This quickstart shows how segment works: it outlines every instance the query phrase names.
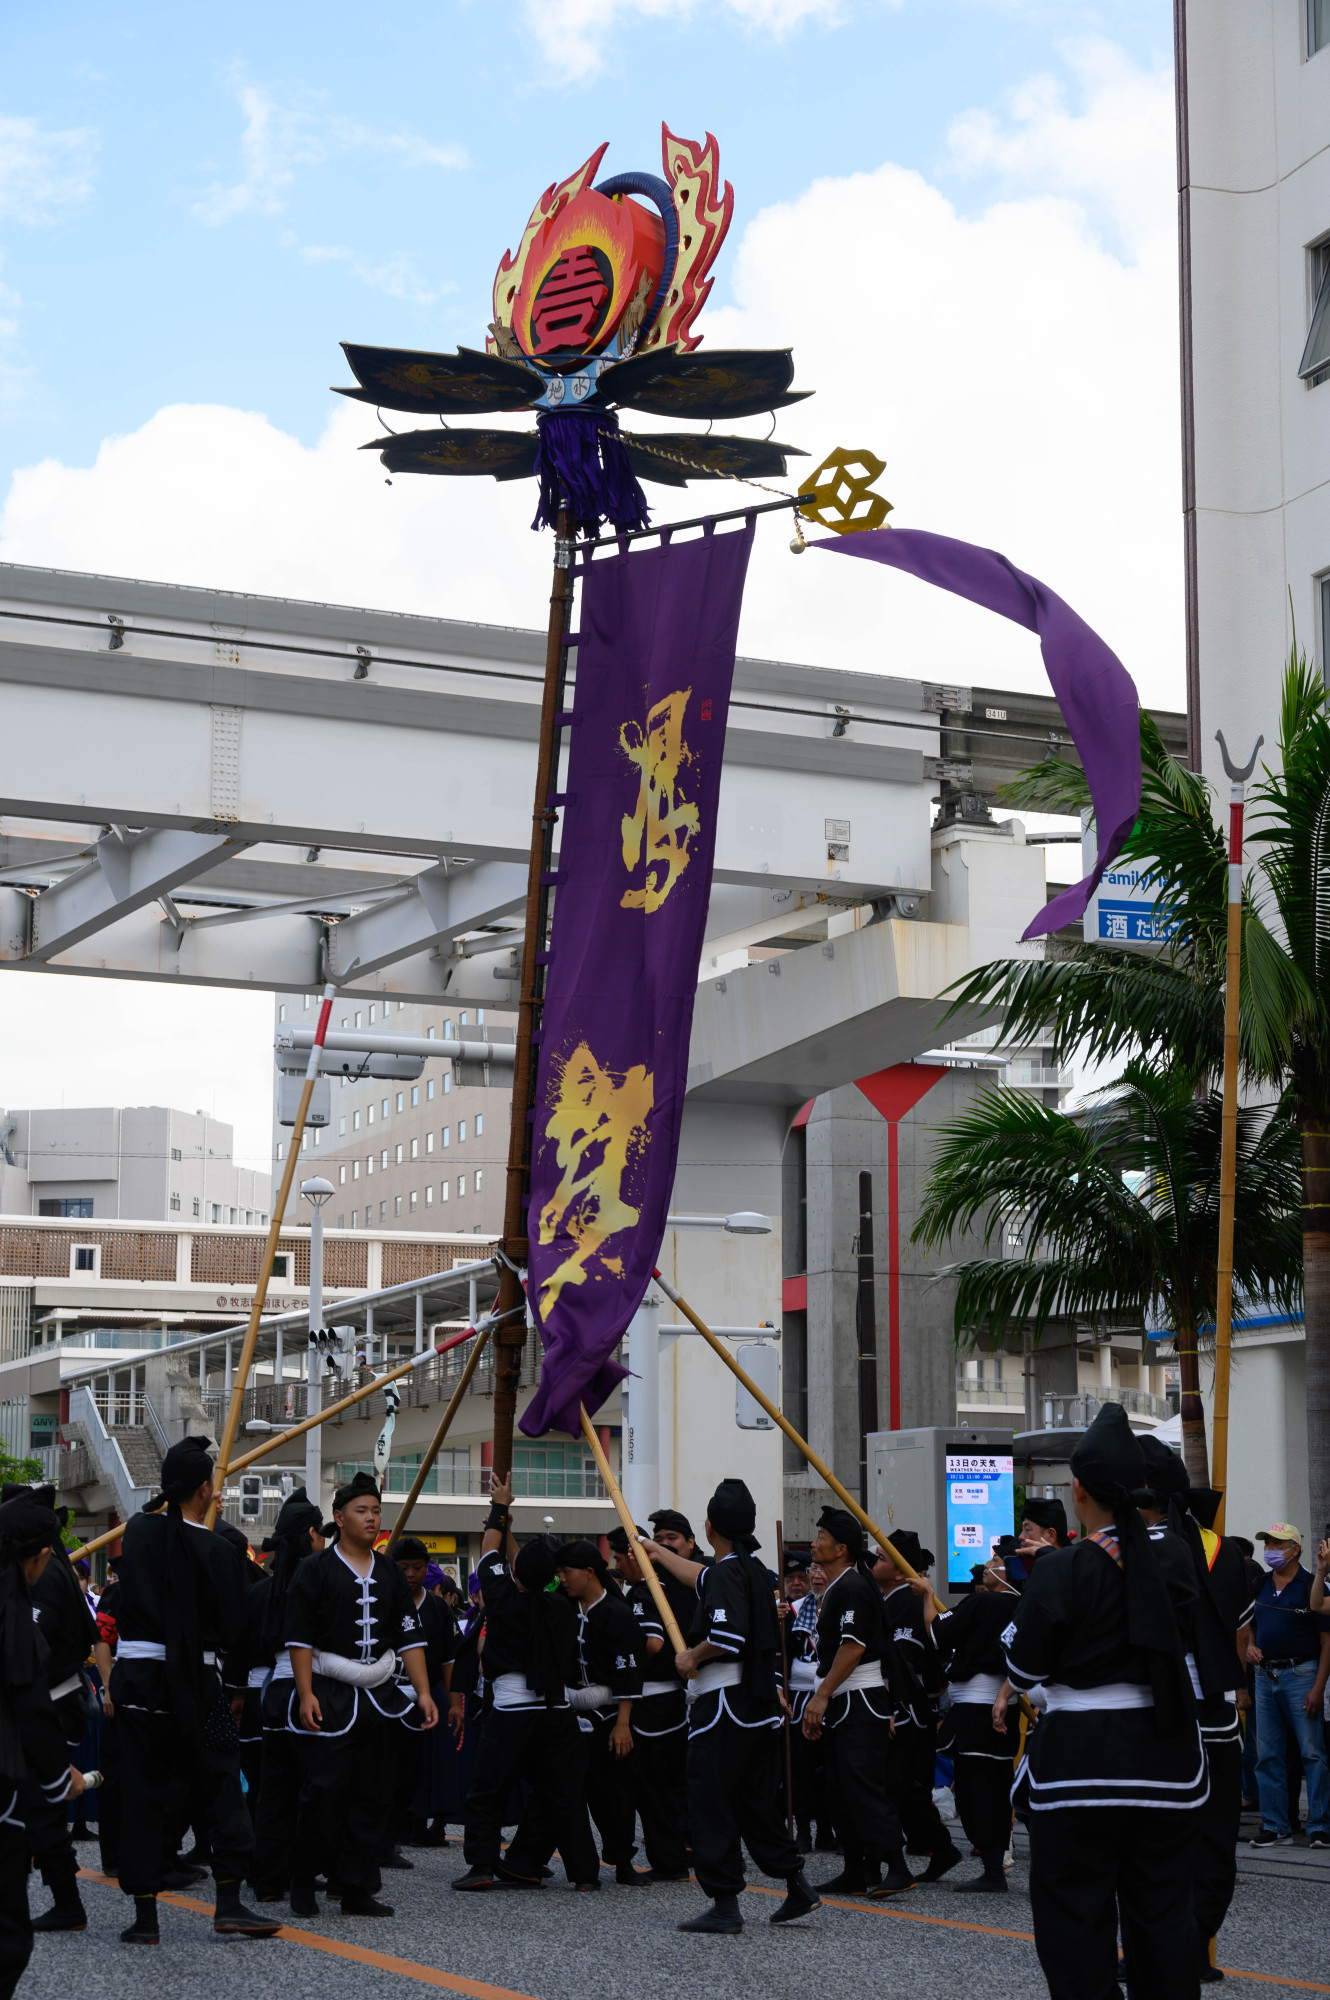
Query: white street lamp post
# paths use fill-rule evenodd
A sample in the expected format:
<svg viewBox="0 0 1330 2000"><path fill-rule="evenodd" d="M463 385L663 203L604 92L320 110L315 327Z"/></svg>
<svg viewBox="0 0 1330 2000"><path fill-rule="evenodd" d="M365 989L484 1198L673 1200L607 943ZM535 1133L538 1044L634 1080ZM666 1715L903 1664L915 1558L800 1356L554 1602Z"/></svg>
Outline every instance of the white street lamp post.
<svg viewBox="0 0 1330 2000"><path fill-rule="evenodd" d="M302 1182L300 1193L312 1206L309 1281L309 1344L307 1362L307 1417L317 1414L321 1406L323 1355L318 1336L323 1324L323 1207L335 1191L330 1181L316 1177ZM308 1497L315 1506L322 1507L322 1426L314 1426L306 1433L305 1484Z"/></svg>

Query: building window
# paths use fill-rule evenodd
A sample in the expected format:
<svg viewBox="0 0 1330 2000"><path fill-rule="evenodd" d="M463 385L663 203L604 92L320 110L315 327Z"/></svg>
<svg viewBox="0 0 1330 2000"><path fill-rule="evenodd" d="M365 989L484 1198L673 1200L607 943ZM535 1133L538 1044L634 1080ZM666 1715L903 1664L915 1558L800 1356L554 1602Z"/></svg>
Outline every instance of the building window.
<svg viewBox="0 0 1330 2000"><path fill-rule="evenodd" d="M276 1142L275 1153L275 1157L278 1162L282 1161L284 1154L284 1148L283 1144L280 1140Z"/></svg>
<svg viewBox="0 0 1330 2000"><path fill-rule="evenodd" d="M73 1253L73 1271L78 1272L94 1272L96 1268L97 1255L95 1246L75 1246Z"/></svg>
<svg viewBox="0 0 1330 2000"><path fill-rule="evenodd" d="M354 1209L351 1211L350 1226L353 1231L357 1226L357 1219L358 1211Z"/></svg>
<svg viewBox="0 0 1330 2000"><path fill-rule="evenodd" d="M181 1199L178 1192L172 1192L169 1197L169 1207L172 1212L179 1212L181 1208Z"/></svg>
<svg viewBox="0 0 1330 2000"><path fill-rule="evenodd" d="M403 1148L402 1144L398 1144L395 1149L395 1164L403 1164Z"/></svg>
<svg viewBox="0 0 1330 2000"><path fill-rule="evenodd" d="M409 1195L409 1208L412 1213L416 1212L418 1205L418 1199L416 1191L412 1191Z"/></svg>
<svg viewBox="0 0 1330 2000"><path fill-rule="evenodd" d="M419 1157L419 1140L414 1138L410 1142L410 1157L413 1161Z"/></svg>
<svg viewBox="0 0 1330 2000"><path fill-rule="evenodd" d="M276 1279L290 1282L290 1252L284 1252L274 1255L272 1276Z"/></svg>
<svg viewBox="0 0 1330 2000"><path fill-rule="evenodd" d="M311 1003L309 994L304 994L302 997L302 1011L308 1011Z"/></svg>
<svg viewBox="0 0 1330 2000"><path fill-rule="evenodd" d="M221 1208L219 1204L212 1203L210 1218L213 1224L220 1224L221 1220Z"/></svg>
<svg viewBox="0 0 1330 2000"><path fill-rule="evenodd" d="M465 1028L468 1024L469 1017L467 1012L463 1011L459 1017L459 1028Z"/></svg>
<svg viewBox="0 0 1330 2000"><path fill-rule="evenodd" d="M381 1100L381 1115L384 1120L388 1119L390 1114L389 1103L389 1099L386 1097Z"/></svg>
<svg viewBox="0 0 1330 2000"><path fill-rule="evenodd" d="M402 1212L402 1197L399 1195L394 1198L394 1212L395 1216L400 1216Z"/></svg>
<svg viewBox="0 0 1330 2000"><path fill-rule="evenodd" d="M420 1101L419 1085L413 1085L411 1091L411 1103L413 1107L418 1106Z"/></svg>
<svg viewBox="0 0 1330 2000"><path fill-rule="evenodd" d="M287 1012L285 1004L279 1004L278 1011L278 1019L279 1023L285 1023L287 1016Z"/></svg>
<svg viewBox="0 0 1330 2000"><path fill-rule="evenodd" d="M373 1153L366 1156L366 1176L372 1175L375 1169L375 1159Z"/></svg>
<svg viewBox="0 0 1330 2000"><path fill-rule="evenodd" d="M1330 43L1330 0L1307 0L1307 52L1308 59Z"/></svg>
<svg viewBox="0 0 1330 2000"><path fill-rule="evenodd" d="M1299 377L1311 387L1330 379L1330 239L1308 249L1308 289L1312 299L1309 328L1298 370Z"/></svg>
<svg viewBox="0 0 1330 2000"><path fill-rule="evenodd" d="M339 1185L346 1183L346 1168L345 1163L340 1163L338 1170L338 1177Z"/></svg>
<svg viewBox="0 0 1330 2000"><path fill-rule="evenodd" d="M458 1199L464 1198L466 1194L466 1176L462 1175L458 1177L457 1186Z"/></svg>
<svg viewBox="0 0 1330 2000"><path fill-rule="evenodd" d="M393 1003L390 1001L386 1001L383 1005L384 1019L391 1017Z"/></svg>
<svg viewBox="0 0 1330 2000"><path fill-rule="evenodd" d="M440 1183L440 1198L441 1202L447 1202L449 1198L450 1187L450 1183L446 1180Z"/></svg>
<svg viewBox="0 0 1330 2000"><path fill-rule="evenodd" d="M362 1015L360 1011L356 1011L354 1015L354 1025L357 1030L362 1027Z"/></svg>
<svg viewBox="0 0 1330 2000"><path fill-rule="evenodd" d="M345 1227L345 1218L344 1214L339 1214L337 1220L337 1228L341 1229Z"/></svg>
<svg viewBox="0 0 1330 2000"><path fill-rule="evenodd" d="M379 1206L379 1220L382 1222L386 1220L386 1201L380 1201Z"/></svg>
<svg viewBox="0 0 1330 2000"><path fill-rule="evenodd" d="M474 1192L478 1195L482 1193L483 1185L483 1170L477 1169L474 1174Z"/></svg>
<svg viewBox="0 0 1330 2000"><path fill-rule="evenodd" d="M369 1025L373 1025L377 1017L377 1009L375 1005L371 1004L368 1009L368 1017Z"/></svg>
<svg viewBox="0 0 1330 2000"><path fill-rule="evenodd" d="M427 1080L426 1089L426 1095L427 1101L433 1101L435 1096L435 1081L432 1077Z"/></svg>
<svg viewBox="0 0 1330 2000"><path fill-rule="evenodd" d="M483 1135L483 1114L477 1113L474 1119L474 1133L477 1138Z"/></svg>
<svg viewBox="0 0 1330 2000"><path fill-rule="evenodd" d="M371 1102L366 1108L366 1125L372 1125L375 1120L375 1106Z"/></svg>
<svg viewBox="0 0 1330 2000"><path fill-rule="evenodd" d="M400 1091L396 1093L395 1106L397 1112L400 1113L404 1110L404 1093Z"/></svg>
<svg viewBox="0 0 1330 2000"><path fill-rule="evenodd" d="M450 1146L451 1140L450 1134L451 1128L447 1126L442 1128L441 1139L442 1146L446 1149Z"/></svg>
<svg viewBox="0 0 1330 2000"><path fill-rule="evenodd" d="M352 1161L352 1180L360 1178L360 1163L358 1159Z"/></svg>
<svg viewBox="0 0 1330 2000"><path fill-rule="evenodd" d="M182 1157L181 1149L174 1147L170 1148L170 1156L173 1161L179 1161Z"/></svg>
<svg viewBox="0 0 1330 2000"><path fill-rule="evenodd" d="M389 1156L388 1149L384 1148L380 1157L380 1165L383 1170L387 1170L389 1163Z"/></svg>
<svg viewBox="0 0 1330 2000"><path fill-rule="evenodd" d="M427 1206L432 1205L433 1199L433 1188L432 1184L427 1184L425 1191L425 1202Z"/></svg>
<svg viewBox="0 0 1330 2000"><path fill-rule="evenodd" d="M452 1077L451 1066L443 1072L443 1082L442 1086L444 1094L448 1094L451 1089Z"/></svg>
<svg viewBox="0 0 1330 2000"><path fill-rule="evenodd" d="M347 1130L347 1120L345 1115L342 1115L339 1120L339 1125L338 1129L339 1137L346 1136ZM344 1086L347 1080L344 1078L341 1080Z"/></svg>
<svg viewBox="0 0 1330 2000"><path fill-rule="evenodd" d="M358 1109L352 1112L352 1130L359 1130L361 1126L361 1113Z"/></svg>
<svg viewBox="0 0 1330 2000"><path fill-rule="evenodd" d="M316 1148L321 1144L321 1133L322 1127L316 1125L313 1129L313 1142Z"/></svg>
<svg viewBox="0 0 1330 2000"><path fill-rule="evenodd" d="M458 1140L459 1144L466 1142L467 1131L466 1120L461 1118L458 1122Z"/></svg>
<svg viewBox="0 0 1330 2000"><path fill-rule="evenodd" d="M93 1215L93 1199L81 1197L67 1198L39 1198L38 1210L39 1216L78 1219L91 1219Z"/></svg>
<svg viewBox="0 0 1330 2000"><path fill-rule="evenodd" d="M434 1149L434 1135L432 1131L426 1134L426 1153L432 1153Z"/></svg>
<svg viewBox="0 0 1330 2000"><path fill-rule="evenodd" d="M199 1197L194 1197L192 1204L192 1213L194 1218L199 1218L201 1214L201 1203Z"/></svg>

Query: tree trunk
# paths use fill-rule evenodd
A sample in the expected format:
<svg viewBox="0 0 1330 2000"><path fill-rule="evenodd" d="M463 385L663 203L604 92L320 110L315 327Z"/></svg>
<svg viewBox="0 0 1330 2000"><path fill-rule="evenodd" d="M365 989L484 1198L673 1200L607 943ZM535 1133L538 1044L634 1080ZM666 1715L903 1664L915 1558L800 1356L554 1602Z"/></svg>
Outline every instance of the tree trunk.
<svg viewBox="0 0 1330 2000"><path fill-rule="evenodd" d="M1300 1108L1302 1143L1303 1195L1302 1219L1308 1472L1311 1518L1306 1527L1313 1545L1330 1530L1330 1381L1330 1105L1310 1103L1304 1095Z"/></svg>
<svg viewBox="0 0 1330 2000"><path fill-rule="evenodd" d="M1175 1340L1179 1364L1183 1457L1191 1485L1204 1487L1209 1485L1208 1457L1203 1404L1201 1393L1197 1331L1193 1315L1179 1312L1177 1316Z"/></svg>

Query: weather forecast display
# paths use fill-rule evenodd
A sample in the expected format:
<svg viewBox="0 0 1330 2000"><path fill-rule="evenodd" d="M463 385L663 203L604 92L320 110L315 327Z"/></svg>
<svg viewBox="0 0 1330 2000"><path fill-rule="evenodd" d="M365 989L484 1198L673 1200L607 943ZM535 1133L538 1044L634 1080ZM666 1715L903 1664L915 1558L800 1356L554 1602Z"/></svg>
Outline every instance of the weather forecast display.
<svg viewBox="0 0 1330 2000"><path fill-rule="evenodd" d="M1014 1501L1013 1458L1006 1455L947 1453L945 1459L947 1490L947 1578L949 1585L969 1584L974 1563L985 1562L1001 1537L1014 1534Z"/></svg>

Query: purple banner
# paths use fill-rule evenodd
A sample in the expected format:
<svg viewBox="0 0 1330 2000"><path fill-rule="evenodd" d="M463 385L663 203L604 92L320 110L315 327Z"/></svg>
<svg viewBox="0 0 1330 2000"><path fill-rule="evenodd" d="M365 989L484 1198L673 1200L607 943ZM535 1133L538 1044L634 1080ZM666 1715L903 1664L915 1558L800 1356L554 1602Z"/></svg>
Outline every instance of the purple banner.
<svg viewBox="0 0 1330 2000"><path fill-rule="evenodd" d="M1051 900L1022 933L1025 940L1049 933L1081 917L1108 863L1118 854L1139 813L1142 784L1138 701L1134 683L1117 656L1083 619L1041 581L1019 570L998 552L920 530L878 529L813 543L811 547L888 564L978 604L1039 634L1047 674L1089 781L1098 835L1097 859L1089 875Z"/></svg>
<svg viewBox="0 0 1330 2000"><path fill-rule="evenodd" d="M742 595L754 529L743 530L591 560L582 580L575 705L537 1077L528 1234L528 1293L544 1347L541 1383L519 1426L530 1437L555 1428L579 1435L581 1403L593 1413L627 1372L611 1358L643 1296L663 1238L677 1156L697 975L710 892L722 758Z"/></svg>

